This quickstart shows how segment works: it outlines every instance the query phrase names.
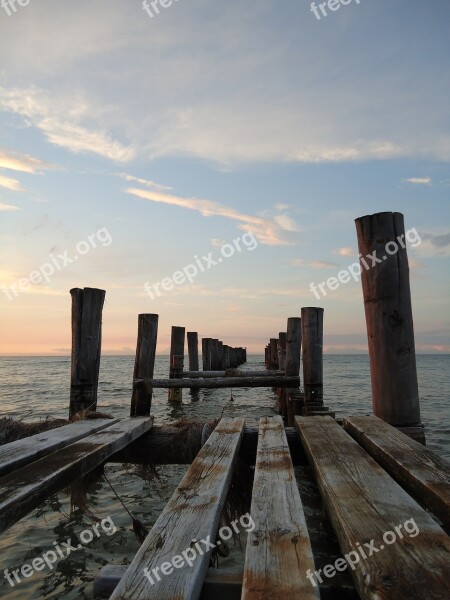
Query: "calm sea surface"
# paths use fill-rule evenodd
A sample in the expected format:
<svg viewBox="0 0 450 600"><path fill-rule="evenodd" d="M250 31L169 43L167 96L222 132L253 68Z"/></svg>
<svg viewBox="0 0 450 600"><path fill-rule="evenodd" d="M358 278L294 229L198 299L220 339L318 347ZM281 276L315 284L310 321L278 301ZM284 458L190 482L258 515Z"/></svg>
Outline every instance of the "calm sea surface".
<svg viewBox="0 0 450 600"><path fill-rule="evenodd" d="M100 479L89 493L89 507L96 516L102 518L110 517L117 529L113 536L101 531L102 535L58 562L52 570L45 568L11 587L4 578L0 578L0 597L15 599L42 598L70 600L80 598L93 598L92 579L99 568L106 564L127 564L140 546L133 534L130 519L104 479ZM68 357L0 358L0 416L26 417L26 422L48 417L68 418L70 361ZM83 531L93 527L92 519L78 510L70 512L71 489L54 495L0 537L0 573L18 568L70 538L75 546ZM204 390L191 394L189 390L183 390L183 403L175 406L167 403L167 391L156 390L152 410L157 424L169 423L182 418L215 419L224 411L224 416L246 416L252 419L275 414L276 401L271 389L233 389L234 402L229 404L230 390ZM427 445L450 461L450 355L418 355L417 359L422 420L425 426ZM151 480L139 466L108 464L105 473L130 511L150 528L186 470L184 465L159 466L159 479ZM325 403L338 415L371 414L370 376L368 357L363 355L335 356L324 356ZM102 357L97 410L123 417L129 414L134 357ZM168 377L168 357L157 357L154 377ZM262 356L250 356L245 368L264 368ZM242 550L234 548L229 558L222 561L220 565L232 564Z"/></svg>

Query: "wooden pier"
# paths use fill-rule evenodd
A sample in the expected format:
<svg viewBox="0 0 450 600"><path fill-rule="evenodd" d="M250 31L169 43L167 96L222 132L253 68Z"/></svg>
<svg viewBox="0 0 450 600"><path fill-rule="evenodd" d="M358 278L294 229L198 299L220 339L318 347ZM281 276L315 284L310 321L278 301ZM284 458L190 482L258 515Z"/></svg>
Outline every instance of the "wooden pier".
<svg viewBox="0 0 450 600"><path fill-rule="evenodd" d="M394 385L382 383L377 371L389 355L389 372L406 371L414 378L415 368L412 326L401 322L402 305L408 316L410 306L403 296L396 304L397 283L391 271L374 286L363 280L369 338L379 336L379 344L370 343L374 415L348 416L337 422L333 408L325 406L326 384L323 379L323 308L304 307L286 322L286 330L269 339L265 352L265 369L251 371L246 364L246 349L232 347L217 339L203 337L200 369L198 332L187 332L188 370L184 365L185 326L172 327L169 378L153 378L159 318L156 314L140 314L129 417L80 421L0 447L0 533L34 510L44 499L108 461L148 464L190 464L186 473L128 566L105 566L95 575L94 596L121 600L198 600L286 600L330 598L447 600L450 596L450 465L426 447L415 382L410 382L403 397ZM181 402L183 389L244 388L273 388L279 414L254 421L245 417L219 418L211 432L206 425L190 438L191 455L177 427L155 423L151 413L153 389L168 388L167 402ZM101 341L101 315L105 291L88 289L72 291L72 375L69 413L73 416L86 409L96 410ZM211 545L218 547L222 512L240 461L253 473L250 514L253 526L248 532L243 563L234 569L211 568ZM341 566L330 551L325 558L317 549L311 508L305 509L306 496L298 490L302 473L310 473L318 497L325 530L341 549ZM396 212L358 219L358 240L368 248L380 228L385 240L400 233L403 221ZM407 277L406 249L400 249L402 270L397 277ZM404 353L392 351L401 337L410 341ZM393 325L385 310L395 311L400 320ZM198 551L201 539L211 542L208 551ZM415 536L405 525L415 523Z"/></svg>

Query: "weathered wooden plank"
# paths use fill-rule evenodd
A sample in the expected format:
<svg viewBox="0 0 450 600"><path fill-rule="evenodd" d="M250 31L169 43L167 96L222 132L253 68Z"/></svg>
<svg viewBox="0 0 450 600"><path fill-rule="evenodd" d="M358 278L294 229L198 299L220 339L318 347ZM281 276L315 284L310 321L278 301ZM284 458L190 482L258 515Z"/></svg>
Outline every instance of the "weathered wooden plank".
<svg viewBox="0 0 450 600"><path fill-rule="evenodd" d="M276 376L281 377L285 375L284 371L276 370L269 371L267 370L243 370L228 368L222 371L185 371L181 374L183 378L205 378L236 377L261 377Z"/></svg>
<svg viewBox="0 0 450 600"><path fill-rule="evenodd" d="M21 468L0 479L0 532L5 530L33 509L44 499L77 478L86 474L104 462L114 453L120 450L151 428L153 419L147 418L124 419L115 424Z"/></svg>
<svg viewBox="0 0 450 600"><path fill-rule="evenodd" d="M213 568L209 568L203 586L200 600L240 600L241 597L243 573L241 568L237 569L222 567L219 569ZM117 586L127 570L127 565L107 565L99 570L93 584L94 598L109 598L112 593Z"/></svg>
<svg viewBox="0 0 450 600"><path fill-rule="evenodd" d="M306 577L307 570L315 570L313 556L302 505L281 416L270 418L261 418L259 424L259 437L251 509L251 515L256 527L248 535L244 572L242 600L276 600L319 599L318 588L314 588Z"/></svg>
<svg viewBox="0 0 450 600"><path fill-rule="evenodd" d="M450 464L438 455L375 416L356 416L343 418L344 427L347 432L376 459L379 464L414 497L422 503L445 523L450 528Z"/></svg>
<svg viewBox="0 0 450 600"><path fill-rule="evenodd" d="M300 381L299 377L289 377L267 376L265 377L230 377L203 379L192 378L176 379L160 379L144 380L153 388L223 388L234 387L292 387L299 386Z"/></svg>
<svg viewBox="0 0 450 600"><path fill-rule="evenodd" d="M243 433L244 419L235 418L221 420L198 454L136 555L123 578L112 595L111 600L158 598L158 600L195 600L199 598L210 560L210 551L197 552L194 540L208 540L215 544L220 517ZM183 558L183 552L190 550L197 554L190 567L185 557L176 569L162 566L176 557ZM162 569L168 573L163 576ZM155 575L154 568L159 577Z"/></svg>
<svg viewBox="0 0 450 600"><path fill-rule="evenodd" d="M450 596L449 566L450 562L450 539L443 530L366 452L331 417L296 417L296 425L316 476L316 480L326 509L343 552L359 559L351 573L360 596L365 599L413 598L419 600L447 600ZM378 550L365 558L359 556L359 548L368 553L371 541ZM391 535L382 537L389 531L397 538L394 544Z"/></svg>
<svg viewBox="0 0 450 600"><path fill-rule="evenodd" d="M51 453L105 428L117 422L119 419L94 419L75 422L55 429L44 432L0 446L0 476L3 476Z"/></svg>

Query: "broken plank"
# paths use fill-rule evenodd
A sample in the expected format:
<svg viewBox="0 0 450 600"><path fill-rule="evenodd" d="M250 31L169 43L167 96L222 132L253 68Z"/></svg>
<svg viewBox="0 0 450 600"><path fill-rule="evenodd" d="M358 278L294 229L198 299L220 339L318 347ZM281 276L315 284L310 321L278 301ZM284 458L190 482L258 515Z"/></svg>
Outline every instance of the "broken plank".
<svg viewBox="0 0 450 600"><path fill-rule="evenodd" d="M206 540L211 543L215 543L222 510L231 479L244 428L244 420L240 418L223 418L205 443L140 548L124 576L112 595L110 600L143 600L151 597L160 600L198 600L209 564L211 550L201 540ZM191 567L183 556L183 551L191 551L197 555L191 562ZM179 558L178 567L174 568L171 563L175 556ZM196 540L202 552L197 551Z"/></svg>
<svg viewBox="0 0 450 600"><path fill-rule="evenodd" d="M255 524L254 530L248 533L244 572L242 600L296 600L300 598L310 600L319 598L318 588L314 588L305 575L308 570L315 571L314 561L301 500L294 472L282 419L278 416L271 418L261 418L259 424L259 434L251 510L251 516Z"/></svg>
<svg viewBox="0 0 450 600"><path fill-rule="evenodd" d="M46 498L74 480L88 473L108 459L111 455L120 450L149 430L152 425L153 418L141 418L125 419L36 461L0 479L0 532L5 530L37 506Z"/></svg>
<svg viewBox="0 0 450 600"><path fill-rule="evenodd" d="M440 519L446 526L450 526L450 464L438 455L399 431L394 427L375 416L344 417L343 423L345 430L407 491Z"/></svg>
<svg viewBox="0 0 450 600"><path fill-rule="evenodd" d="M443 530L383 469L378 463L330 417L296 417L296 426L314 471L316 480L325 508L344 554L353 553L355 565L351 573L360 596L364 599L414 598L418 600L447 600L450 596L450 580L448 576L450 560L450 539ZM361 558L358 552L360 548L368 554ZM372 550L374 545L378 552Z"/></svg>
<svg viewBox="0 0 450 600"><path fill-rule="evenodd" d="M96 419L76 422L31 436L0 446L0 476L5 475L68 445L77 441L91 434L101 430L117 422L119 419Z"/></svg>

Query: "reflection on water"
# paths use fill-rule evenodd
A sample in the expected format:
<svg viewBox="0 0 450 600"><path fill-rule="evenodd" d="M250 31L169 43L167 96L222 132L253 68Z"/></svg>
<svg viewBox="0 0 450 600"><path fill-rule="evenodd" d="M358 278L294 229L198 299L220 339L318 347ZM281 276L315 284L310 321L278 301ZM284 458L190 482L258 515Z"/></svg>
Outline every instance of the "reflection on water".
<svg viewBox="0 0 450 600"><path fill-rule="evenodd" d="M139 545L132 531L131 520L103 478L93 484L88 497L89 507L98 518L111 517L118 530L113 536L103 535L57 563L54 569L36 572L12 589L4 578L0 583L0 596L13 600L45 598L70 600L78 598L92 598L92 580L97 570L105 564L127 564L137 551ZM0 415L22 416L31 412L29 419L52 417L67 417L69 400L70 359L62 358L0 358ZM54 543L76 540L82 531L92 526L92 519L78 511L70 515L70 489L50 497L36 510L0 536L0 573L7 568L11 571L54 547ZM226 416L246 416L253 420L261 416L275 414L276 401L272 389L233 389L234 403L230 402L230 389L189 391L183 389L183 401L179 404L168 404L166 390L156 390L152 411L158 424L185 418L217 418L222 412ZM130 511L149 528L154 523L186 470L186 465L159 466L159 479L149 480L140 467L107 464L106 471L108 478ZM429 446L450 459L448 394L450 374L447 356L421 355L417 357L422 416ZM370 414L371 406L369 362L367 356L326 356L324 360L325 402L338 414ZM98 408L115 416L128 416L130 404L134 357L102 357ZM154 377L167 377L169 370L168 357L158 357ZM242 562L242 549L237 545L223 564ZM263 357L251 356L245 368L263 368Z"/></svg>

